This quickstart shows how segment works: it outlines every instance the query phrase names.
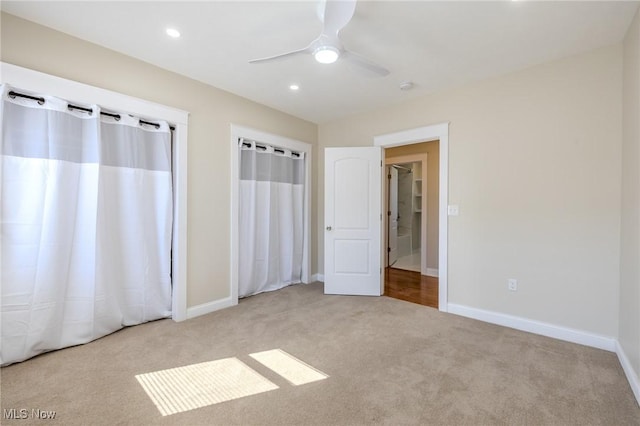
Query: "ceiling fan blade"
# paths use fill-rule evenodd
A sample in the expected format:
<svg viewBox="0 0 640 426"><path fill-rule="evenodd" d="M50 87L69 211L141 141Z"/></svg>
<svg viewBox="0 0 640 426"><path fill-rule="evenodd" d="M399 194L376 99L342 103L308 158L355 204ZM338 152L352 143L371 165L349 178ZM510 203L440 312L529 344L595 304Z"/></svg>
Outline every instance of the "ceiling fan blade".
<svg viewBox="0 0 640 426"><path fill-rule="evenodd" d="M351 63L356 65L378 76L382 77L386 76L390 73L388 69L378 65L367 59L357 54L350 51L345 51L342 55L343 58Z"/></svg>
<svg viewBox="0 0 640 426"><path fill-rule="evenodd" d="M323 17L324 17L323 21L324 25L322 33L325 35L333 36L337 36L338 32L347 25L352 18L355 12L356 0L326 0L325 8Z"/></svg>
<svg viewBox="0 0 640 426"><path fill-rule="evenodd" d="M258 63L263 62L274 61L279 60L279 59L296 55L310 52L309 47L308 47L301 49L292 51L285 53L272 56L268 57L253 59L248 62L250 63Z"/></svg>

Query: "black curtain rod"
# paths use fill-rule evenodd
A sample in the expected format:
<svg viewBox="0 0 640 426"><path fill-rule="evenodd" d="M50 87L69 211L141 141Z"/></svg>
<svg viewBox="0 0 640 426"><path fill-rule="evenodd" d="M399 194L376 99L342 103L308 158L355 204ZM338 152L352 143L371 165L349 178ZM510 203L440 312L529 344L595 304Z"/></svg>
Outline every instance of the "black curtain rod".
<svg viewBox="0 0 640 426"><path fill-rule="evenodd" d="M19 97L23 98L37 101L39 105L43 105L46 101L43 97L37 97L20 93L11 90L8 94L10 98L14 99L15 97ZM78 110L86 112L92 115L93 109L89 108L68 104L68 110ZM100 114L111 117L118 121L122 118L119 114L110 113L101 111ZM160 124L147 121L140 119L139 123L153 126L157 129L160 128ZM174 131L175 127L170 125L170 130Z"/></svg>
<svg viewBox="0 0 640 426"><path fill-rule="evenodd" d="M13 99L16 97L20 97L28 99L37 101L39 105L43 105L45 103L45 99L42 97L36 97L24 94L22 94L12 91L11 91L7 94Z"/></svg>
<svg viewBox="0 0 640 426"><path fill-rule="evenodd" d="M256 142L256 149L259 149L264 151L268 148L266 146L257 144ZM284 150L277 148L274 147L274 152L282 154L286 153L285 152ZM243 141L241 145L250 148L251 144ZM300 157L300 154L292 151L292 156L299 157Z"/></svg>

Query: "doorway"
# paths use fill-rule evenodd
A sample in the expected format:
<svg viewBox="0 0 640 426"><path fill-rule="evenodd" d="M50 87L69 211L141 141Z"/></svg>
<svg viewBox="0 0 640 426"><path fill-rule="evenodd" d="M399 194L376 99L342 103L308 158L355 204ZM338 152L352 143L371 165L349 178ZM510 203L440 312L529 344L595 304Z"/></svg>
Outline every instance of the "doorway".
<svg viewBox="0 0 640 426"><path fill-rule="evenodd" d="M432 203L431 208L437 210L437 218L431 220L431 226L436 226L438 231L436 239L432 243L436 249L435 253L430 244L426 248L426 255L431 257L432 262L427 269L427 273L437 276L437 308L445 313L448 309L447 303L448 299L447 248L448 218L447 214L448 198L448 123L443 123L374 137L374 146L385 148L385 157L390 154L389 148L411 149L411 145L416 145L421 143L438 141L438 152L431 156L437 160L437 177L436 186L438 190L436 203ZM386 282L391 280L390 270L383 275ZM384 215L384 230L387 226L388 215ZM419 278L420 282L430 276L420 274ZM383 241L383 252L387 251L387 241ZM386 185L381 185L385 194ZM433 262L434 255L438 262ZM408 278L401 278L406 283ZM429 256L430 247L433 253ZM427 228L430 223L427 219Z"/></svg>
<svg viewBox="0 0 640 426"><path fill-rule="evenodd" d="M387 183L386 187L387 223L386 229L387 253L385 266L427 274L426 250L427 234L427 204L425 178L427 171L427 159L426 154L422 154L399 157L389 156L389 152L385 152L387 167Z"/></svg>
<svg viewBox="0 0 640 426"><path fill-rule="evenodd" d="M387 183L386 187L387 213L387 260L385 272L385 295L432 307L438 308L438 253L439 177L439 140L385 149L385 162L387 166Z"/></svg>

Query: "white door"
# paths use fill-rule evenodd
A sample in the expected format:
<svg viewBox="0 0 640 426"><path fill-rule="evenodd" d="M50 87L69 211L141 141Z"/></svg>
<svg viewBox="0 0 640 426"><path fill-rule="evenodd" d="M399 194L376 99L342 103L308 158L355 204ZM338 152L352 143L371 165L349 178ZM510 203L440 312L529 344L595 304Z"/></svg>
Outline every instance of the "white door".
<svg viewBox="0 0 640 426"><path fill-rule="evenodd" d="M397 261L398 255L398 174L397 168L389 166L387 175L389 184L388 191L389 202L388 211L388 224L389 228L388 239L388 261L387 266L391 266Z"/></svg>
<svg viewBox="0 0 640 426"><path fill-rule="evenodd" d="M325 294L366 295L383 295L381 235L382 235L382 204L381 200L382 176L382 149L378 147L363 147L359 148L325 148L325 284Z"/></svg>

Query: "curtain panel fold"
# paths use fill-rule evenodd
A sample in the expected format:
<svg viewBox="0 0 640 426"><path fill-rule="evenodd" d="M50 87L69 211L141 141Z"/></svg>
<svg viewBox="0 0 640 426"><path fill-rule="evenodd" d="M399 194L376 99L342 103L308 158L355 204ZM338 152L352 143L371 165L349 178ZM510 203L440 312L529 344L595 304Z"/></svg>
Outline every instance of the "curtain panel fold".
<svg viewBox="0 0 640 426"><path fill-rule="evenodd" d="M244 297L263 292L276 290L292 284L300 283L302 272L305 162L304 153L294 154L289 150L259 145L252 141L240 141L239 240L239 272L238 295Z"/></svg>
<svg viewBox="0 0 640 426"><path fill-rule="evenodd" d="M4 84L0 109L2 136L0 197L2 283L0 364L5 365L24 360L40 353L88 342L127 326L171 316L171 264L172 210L171 141L170 129L166 121L154 126L141 124L139 119L123 113L117 118L101 114L98 105L87 106L91 112L70 108L66 101L49 96L39 95L46 100L42 105L32 100L9 95L11 88Z"/></svg>

